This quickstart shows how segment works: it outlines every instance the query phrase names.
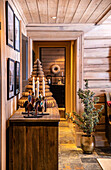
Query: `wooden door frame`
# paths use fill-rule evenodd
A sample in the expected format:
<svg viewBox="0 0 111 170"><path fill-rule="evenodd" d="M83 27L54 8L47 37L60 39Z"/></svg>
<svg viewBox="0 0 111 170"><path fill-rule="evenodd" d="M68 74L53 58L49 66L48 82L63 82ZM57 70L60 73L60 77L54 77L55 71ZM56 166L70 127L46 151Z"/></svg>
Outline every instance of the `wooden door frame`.
<svg viewBox="0 0 111 170"><path fill-rule="evenodd" d="M78 89L83 86L83 41L83 34L76 39L77 40L65 41L52 41L51 43L49 40L47 44L47 41L41 41L41 42L36 41L35 45L33 41L33 49L35 53L36 58L40 58L39 49L42 47L65 47L66 49L66 74L65 91L65 105L66 111L67 113L71 113L74 111L80 112L81 108L79 107L80 105L79 98L78 100L77 93ZM36 52L35 50L36 48Z"/></svg>
<svg viewBox="0 0 111 170"><path fill-rule="evenodd" d="M2 163L1 158L1 152L2 154L1 148L1 144L2 140L1 142L2 137L2 133L1 129L2 123L1 119L2 117L2 94L1 96L2 92L2 85L1 87L2 82L1 75L2 77L1 73L2 71L1 67L2 63L1 60L2 62L1 57L1 21L0 23L0 170L1 168L1 161Z"/></svg>

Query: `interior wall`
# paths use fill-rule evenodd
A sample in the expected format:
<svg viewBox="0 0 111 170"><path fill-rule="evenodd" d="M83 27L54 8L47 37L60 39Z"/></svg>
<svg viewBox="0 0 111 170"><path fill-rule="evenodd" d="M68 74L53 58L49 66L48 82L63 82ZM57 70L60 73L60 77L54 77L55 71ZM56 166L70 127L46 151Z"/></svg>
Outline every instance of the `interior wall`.
<svg viewBox="0 0 111 170"><path fill-rule="evenodd" d="M90 31L84 35L84 75L83 79L88 79L89 81L89 88L96 93L95 94L95 95L100 97L100 98L99 102L95 105L97 107L95 108L100 108L101 104L105 106L105 96L104 94L107 92L111 92L111 25L107 25L103 24L103 25L97 27L91 31ZM103 116L102 121L104 121L100 123L105 123L105 108L104 106L103 112L102 110ZM105 128L104 126L103 128Z"/></svg>
<svg viewBox="0 0 111 170"><path fill-rule="evenodd" d="M46 42L48 41L44 42L46 41L42 42L43 41L39 42L35 41L33 43L33 50L35 54L35 59L40 58L39 53L39 48L44 47L65 47L66 49L66 79L65 86L66 84L65 93L65 102L66 112L69 112L70 114L71 110L71 49L70 51L71 47L71 41L55 41L49 42L51 41Z"/></svg>
<svg viewBox="0 0 111 170"><path fill-rule="evenodd" d="M0 139L1 139L1 109L2 107L1 107L2 101L1 101L1 92L3 91L1 90L1 22L0 22ZM1 140L0 140L0 167L1 167ZM1 20L0 20L1 21Z"/></svg>
<svg viewBox="0 0 111 170"><path fill-rule="evenodd" d="M53 47L55 48L51 47L52 48L48 47L49 48L45 47L44 48L40 48L40 59L41 59L44 72L45 76L50 75L52 78L52 82L50 83L57 84L59 79L61 79L62 82L62 75L65 76L65 57L66 59L65 54L65 48L61 47L57 48L59 47ZM52 71L52 69L51 71L53 65L59 65L60 67L60 71L56 76ZM65 82L64 76L63 78L63 82Z"/></svg>
<svg viewBox="0 0 111 170"><path fill-rule="evenodd" d="M1 18L1 50L2 48L1 55L1 62L2 64L1 69L2 91L1 97L2 99L2 132L2 136L1 140L2 144L2 165L1 170L5 170L6 168L6 127L8 118L13 114L17 107L17 98L16 96L13 98L9 100L7 100L7 59L10 58L15 60L16 61L20 61L20 64L23 64L21 63L22 55L21 57L22 51L22 44L21 44L20 45L20 52L15 51L15 50L7 45L6 44L6 13L5 9L6 1L4 0L0 0L0 4ZM7 1L9 2L19 20L21 20L20 25L20 43L21 43L21 39L21 35L23 32L26 36L25 24L22 19L17 8L15 6L12 0ZM21 66L20 67L20 76L22 72ZM20 89L20 93L19 97L21 95L21 91ZM20 85L21 83L21 77L20 79ZM21 85L20 86L21 88Z"/></svg>
<svg viewBox="0 0 111 170"><path fill-rule="evenodd" d="M65 93L65 104L66 112L68 113L72 113L72 111L75 111L80 112L81 108L81 104L79 99L77 95L77 90L81 87L83 86L83 54L84 38L82 33L81 36L76 39L78 40L66 41L61 41L55 42L57 41L47 42L42 42L34 41L33 44L33 50L35 54L35 61L38 57L39 59L39 48L44 47L65 47L66 49L66 70Z"/></svg>

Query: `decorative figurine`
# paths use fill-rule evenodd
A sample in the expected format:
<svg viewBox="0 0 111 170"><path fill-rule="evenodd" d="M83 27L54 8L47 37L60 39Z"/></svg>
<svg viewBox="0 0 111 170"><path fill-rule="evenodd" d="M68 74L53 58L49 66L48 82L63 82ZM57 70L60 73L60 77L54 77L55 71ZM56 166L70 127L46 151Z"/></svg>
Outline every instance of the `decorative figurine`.
<svg viewBox="0 0 111 170"><path fill-rule="evenodd" d="M47 100L44 96L43 98L44 104L43 103L44 107L43 105L44 109L44 112L46 112L47 108Z"/></svg>
<svg viewBox="0 0 111 170"><path fill-rule="evenodd" d="M63 83L62 84L61 79L58 80L58 85L62 85Z"/></svg>
<svg viewBox="0 0 111 170"><path fill-rule="evenodd" d="M33 111L33 107L31 103L28 103L27 107L28 111L28 117L31 110L32 111Z"/></svg>
<svg viewBox="0 0 111 170"><path fill-rule="evenodd" d="M34 106L35 100L34 96L34 92L32 92L31 102L32 106Z"/></svg>
<svg viewBox="0 0 111 170"><path fill-rule="evenodd" d="M28 101L30 103L32 98L31 93L29 90Z"/></svg>
<svg viewBox="0 0 111 170"><path fill-rule="evenodd" d="M25 112L28 111L27 104L28 106L28 101L25 101L24 105L22 106L25 107Z"/></svg>
<svg viewBox="0 0 111 170"><path fill-rule="evenodd" d="M35 113L36 117L38 113L38 106L40 102L39 98L38 100L37 98L35 105Z"/></svg>

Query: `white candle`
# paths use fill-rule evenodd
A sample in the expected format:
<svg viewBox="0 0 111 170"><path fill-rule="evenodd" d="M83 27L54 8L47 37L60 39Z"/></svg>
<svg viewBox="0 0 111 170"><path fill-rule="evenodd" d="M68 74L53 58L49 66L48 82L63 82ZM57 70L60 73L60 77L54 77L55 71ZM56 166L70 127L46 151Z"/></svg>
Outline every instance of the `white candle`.
<svg viewBox="0 0 111 170"><path fill-rule="evenodd" d="M33 87L34 97L35 95L35 77L33 77Z"/></svg>
<svg viewBox="0 0 111 170"><path fill-rule="evenodd" d="M62 73L62 78L63 76L63 71Z"/></svg>
<svg viewBox="0 0 111 170"><path fill-rule="evenodd" d="M39 76L37 79L37 98L39 98Z"/></svg>
<svg viewBox="0 0 111 170"><path fill-rule="evenodd" d="M45 97L45 81L43 76L43 97Z"/></svg>

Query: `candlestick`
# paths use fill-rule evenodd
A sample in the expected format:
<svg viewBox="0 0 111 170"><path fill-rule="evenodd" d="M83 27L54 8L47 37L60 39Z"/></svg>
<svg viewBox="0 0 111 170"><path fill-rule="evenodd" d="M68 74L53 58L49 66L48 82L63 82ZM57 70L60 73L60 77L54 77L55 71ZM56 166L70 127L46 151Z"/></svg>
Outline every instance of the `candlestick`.
<svg viewBox="0 0 111 170"><path fill-rule="evenodd" d="M33 77L33 87L34 97L35 95L35 77Z"/></svg>
<svg viewBox="0 0 111 170"><path fill-rule="evenodd" d="M43 76L43 97L45 97L45 81Z"/></svg>
<svg viewBox="0 0 111 170"><path fill-rule="evenodd" d="M39 98L39 76L37 79L37 98Z"/></svg>

